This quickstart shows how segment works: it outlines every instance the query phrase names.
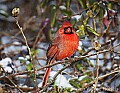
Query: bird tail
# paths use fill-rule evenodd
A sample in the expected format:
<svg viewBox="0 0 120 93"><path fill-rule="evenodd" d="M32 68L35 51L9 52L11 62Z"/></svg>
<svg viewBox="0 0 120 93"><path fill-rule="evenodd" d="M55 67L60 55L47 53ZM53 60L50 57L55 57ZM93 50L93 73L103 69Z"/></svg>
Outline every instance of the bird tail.
<svg viewBox="0 0 120 93"><path fill-rule="evenodd" d="M44 87L47 83L48 79L51 69L51 67L48 68L47 67L42 81L42 87ZM55 60L51 60L50 63L48 62L50 66L54 61Z"/></svg>

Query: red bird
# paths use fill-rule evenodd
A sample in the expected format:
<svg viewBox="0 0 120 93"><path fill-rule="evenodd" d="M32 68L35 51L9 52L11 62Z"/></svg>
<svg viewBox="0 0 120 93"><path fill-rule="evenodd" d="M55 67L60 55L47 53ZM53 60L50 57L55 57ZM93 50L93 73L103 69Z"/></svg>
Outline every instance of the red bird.
<svg viewBox="0 0 120 93"><path fill-rule="evenodd" d="M55 59L56 61L58 60L62 60L63 58L70 57L76 50L78 46L78 37L74 30L69 22L65 21L64 22L55 35L55 36L48 48L46 55L47 55L47 61L49 65L53 63ZM46 68L45 75L44 75L42 83L42 86L43 88L46 84L47 83L49 74L50 74L51 68Z"/></svg>

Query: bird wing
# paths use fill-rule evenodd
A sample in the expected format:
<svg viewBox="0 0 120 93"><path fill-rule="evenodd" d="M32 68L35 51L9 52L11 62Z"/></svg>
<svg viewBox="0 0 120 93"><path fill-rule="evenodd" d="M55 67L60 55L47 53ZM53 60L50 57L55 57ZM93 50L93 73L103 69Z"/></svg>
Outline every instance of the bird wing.
<svg viewBox="0 0 120 93"><path fill-rule="evenodd" d="M48 64L50 64L49 61L50 63L52 59L53 60L54 58L54 61L57 55L59 50L58 47L59 41L59 37L55 37L52 41L48 48L46 55L47 55L47 60Z"/></svg>
<svg viewBox="0 0 120 93"><path fill-rule="evenodd" d="M47 64L51 65L54 61L55 60L57 55L58 55L58 43L59 37L57 37L53 39L51 44L49 46L46 54L47 56ZM51 69L51 67L48 68L47 67L42 81L42 87L46 85L48 80L48 77L50 73Z"/></svg>

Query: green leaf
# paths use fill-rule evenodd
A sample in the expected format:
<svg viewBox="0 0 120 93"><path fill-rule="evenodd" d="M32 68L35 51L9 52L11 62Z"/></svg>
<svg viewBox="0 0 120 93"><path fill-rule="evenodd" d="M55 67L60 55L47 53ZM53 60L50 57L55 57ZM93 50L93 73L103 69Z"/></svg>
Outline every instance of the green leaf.
<svg viewBox="0 0 120 93"><path fill-rule="evenodd" d="M56 17L56 13L54 13L53 17L50 22L50 26L53 27L55 23Z"/></svg>
<svg viewBox="0 0 120 93"><path fill-rule="evenodd" d="M66 5L67 3L67 9L69 9L70 5L70 0L67 0Z"/></svg>
<svg viewBox="0 0 120 93"><path fill-rule="evenodd" d="M78 0L78 1L83 9L86 9L87 8L86 4L86 0Z"/></svg>
<svg viewBox="0 0 120 93"><path fill-rule="evenodd" d="M103 18L103 14L104 12L103 8L100 8L99 15L99 21L103 21L101 19Z"/></svg>
<svg viewBox="0 0 120 93"><path fill-rule="evenodd" d="M87 83L88 83L92 81L93 80L91 76L90 78L89 75L85 75L80 77L82 77L82 80L81 78L80 82L82 86L83 88L86 82Z"/></svg>
<svg viewBox="0 0 120 93"><path fill-rule="evenodd" d="M94 2L94 5L92 9L92 13L93 12L96 10L97 6Z"/></svg>
<svg viewBox="0 0 120 93"><path fill-rule="evenodd" d="M37 54L38 54L39 50L38 52L38 49L31 49L31 55L33 56Z"/></svg>
<svg viewBox="0 0 120 93"><path fill-rule="evenodd" d="M99 35L94 29L89 26L85 26L87 27L87 31L88 29L89 31L97 36L99 36Z"/></svg>
<svg viewBox="0 0 120 93"><path fill-rule="evenodd" d="M80 36L81 35L85 35L85 26L84 25L80 25L79 27L78 25L79 31Z"/></svg>
<svg viewBox="0 0 120 93"><path fill-rule="evenodd" d="M26 64L26 68L28 71L32 70L32 63L28 63L30 64Z"/></svg>
<svg viewBox="0 0 120 93"><path fill-rule="evenodd" d="M55 23L56 17L56 8L57 7L53 6L51 12L51 14L52 18L51 16L50 26L53 27Z"/></svg>
<svg viewBox="0 0 120 93"><path fill-rule="evenodd" d="M72 11L70 10L61 10L61 12L65 15L69 17L72 16Z"/></svg>
<svg viewBox="0 0 120 93"><path fill-rule="evenodd" d="M20 63L24 63L26 61L21 59L20 58Z"/></svg>
<svg viewBox="0 0 120 93"><path fill-rule="evenodd" d="M85 84L90 82L94 79L93 78L86 74L82 76L78 79L76 78L70 80L69 82L73 87L78 88L82 88L86 85Z"/></svg>
<svg viewBox="0 0 120 93"><path fill-rule="evenodd" d="M81 71L82 70L83 72L84 68L81 64L77 63L79 64L76 64L76 67L79 68L77 69Z"/></svg>
<svg viewBox="0 0 120 93"><path fill-rule="evenodd" d="M78 25L78 30L76 32L79 37L80 39L81 37L81 39L85 37L86 35L85 30L86 32L86 27L84 25L80 25L79 27Z"/></svg>
<svg viewBox="0 0 120 93"><path fill-rule="evenodd" d="M89 17L93 17L92 10L88 10L90 11L87 11L86 16Z"/></svg>
<svg viewBox="0 0 120 93"><path fill-rule="evenodd" d="M88 21L89 17L85 17L87 18L83 21L84 25L86 25Z"/></svg>
<svg viewBox="0 0 120 93"><path fill-rule="evenodd" d="M78 79L76 78L72 79L68 82L74 87L77 88L81 88L81 85Z"/></svg>

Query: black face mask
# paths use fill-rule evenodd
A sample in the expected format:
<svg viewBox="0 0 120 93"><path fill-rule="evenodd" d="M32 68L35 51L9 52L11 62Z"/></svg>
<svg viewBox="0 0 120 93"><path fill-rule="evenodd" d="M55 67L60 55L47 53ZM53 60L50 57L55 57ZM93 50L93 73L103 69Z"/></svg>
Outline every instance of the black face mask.
<svg viewBox="0 0 120 93"><path fill-rule="evenodd" d="M73 34L72 29L72 27L68 26L69 27L65 27L64 30L64 34ZM66 31L69 30L71 31Z"/></svg>

